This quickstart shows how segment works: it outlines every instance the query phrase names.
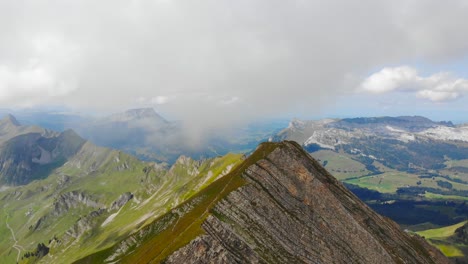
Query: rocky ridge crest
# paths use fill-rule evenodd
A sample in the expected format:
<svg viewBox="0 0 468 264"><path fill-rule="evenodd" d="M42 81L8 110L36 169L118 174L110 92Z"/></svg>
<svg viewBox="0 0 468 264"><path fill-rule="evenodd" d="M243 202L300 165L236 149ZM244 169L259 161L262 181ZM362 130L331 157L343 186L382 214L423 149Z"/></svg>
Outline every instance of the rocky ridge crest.
<svg viewBox="0 0 468 264"><path fill-rule="evenodd" d="M214 206L212 213L202 224L205 234L198 236L187 245L173 253L165 262L170 263L207 263L211 262L224 263L448 263L447 259L436 249L419 237L410 235L400 230L397 224L390 220L377 214L349 191L317 162L304 152L298 144L291 142L282 142L268 155L246 169L241 175L248 183L232 192Z"/></svg>

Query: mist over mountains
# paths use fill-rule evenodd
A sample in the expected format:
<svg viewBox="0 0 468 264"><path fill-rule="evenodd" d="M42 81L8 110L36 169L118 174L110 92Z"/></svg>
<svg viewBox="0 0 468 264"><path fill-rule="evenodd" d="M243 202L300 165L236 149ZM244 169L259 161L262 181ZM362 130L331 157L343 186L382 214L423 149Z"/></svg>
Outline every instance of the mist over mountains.
<svg viewBox="0 0 468 264"><path fill-rule="evenodd" d="M234 124L221 128L206 128L194 131L194 127L181 121L169 121L160 115L152 108L138 108L101 117L73 113L40 111L34 112L19 112L15 115L26 124L36 124L52 130L61 131L71 128L84 138L98 145L120 149L132 154L144 160L159 161L171 164L181 155L187 155L197 159L203 157L207 158L225 154L229 152L249 152L260 142L264 141L273 133L282 129L289 122L285 120L263 120L238 126Z"/></svg>

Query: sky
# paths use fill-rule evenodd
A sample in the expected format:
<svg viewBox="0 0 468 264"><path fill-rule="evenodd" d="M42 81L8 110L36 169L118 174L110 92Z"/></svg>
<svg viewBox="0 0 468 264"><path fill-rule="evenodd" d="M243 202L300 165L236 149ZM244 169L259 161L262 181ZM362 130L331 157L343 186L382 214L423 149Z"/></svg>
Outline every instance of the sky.
<svg viewBox="0 0 468 264"><path fill-rule="evenodd" d="M388 1L366 0L319 1L307 0L240 0L236 1L130 0L77 1L67 0L0 0L0 104L2 108L25 109L55 106L77 111L111 113L139 107L152 107L169 119L182 120L194 127L218 127L268 117L296 117L305 118L398 115L424 115L437 120L468 121L468 25L466 18L468 2L463 0L400 0Z"/></svg>

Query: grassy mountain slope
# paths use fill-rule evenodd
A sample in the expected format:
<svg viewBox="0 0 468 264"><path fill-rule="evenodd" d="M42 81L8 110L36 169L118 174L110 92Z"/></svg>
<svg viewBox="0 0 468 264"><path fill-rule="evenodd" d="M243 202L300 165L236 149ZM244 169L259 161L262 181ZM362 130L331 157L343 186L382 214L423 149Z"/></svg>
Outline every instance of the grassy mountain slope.
<svg viewBox="0 0 468 264"><path fill-rule="evenodd" d="M432 244L440 250L448 257L460 260L466 261L467 259L468 248L467 244L466 235L467 225L467 220L450 226L420 231L416 233L422 236Z"/></svg>
<svg viewBox="0 0 468 264"><path fill-rule="evenodd" d="M15 263L19 255L20 264L38 260L34 257L25 258L25 253L34 252L38 244L42 243L49 248L48 254L40 259L39 262L50 263L67 263L110 246L118 240L138 230L203 189L219 177L229 172L231 168L241 161L241 155L230 154L220 157L198 161L183 156L169 169L159 164L142 162L120 151L98 147L88 142L82 146L78 152L61 166L51 171L47 178L35 181L23 186L13 187L0 192L0 204L3 209L0 213L1 224L0 229L0 263Z"/></svg>
<svg viewBox="0 0 468 264"><path fill-rule="evenodd" d="M240 187L246 183L241 177L241 173L249 166L263 158L277 147L273 144L261 145L257 151L243 162L237 166L228 174L222 177L214 182L206 188L185 202L159 218L144 228L132 235L123 239L114 246L102 251L91 255L76 262L77 263L92 263L121 261L124 263L147 263L151 261L157 263L165 259L173 252L204 232L201 225L208 216L212 207L215 206L216 202L223 198L232 191Z"/></svg>

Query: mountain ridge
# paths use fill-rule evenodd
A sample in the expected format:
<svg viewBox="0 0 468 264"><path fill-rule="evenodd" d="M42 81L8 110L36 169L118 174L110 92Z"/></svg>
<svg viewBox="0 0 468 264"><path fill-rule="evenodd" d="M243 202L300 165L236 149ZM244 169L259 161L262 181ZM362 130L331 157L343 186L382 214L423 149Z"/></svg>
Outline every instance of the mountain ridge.
<svg viewBox="0 0 468 264"><path fill-rule="evenodd" d="M313 121L295 120L291 121L289 126L270 138L270 141L292 140L297 142L310 152L314 152L321 149L331 150L335 152L342 151L358 160L363 160L366 164L372 162L368 159L387 162L384 165L394 168L410 170L413 165L429 170L444 167L445 157L461 159L468 154L468 126L460 125L456 126L449 122L435 122L423 117L416 116L412 117L403 116L397 117L361 118L345 119L330 119ZM397 158L400 154L408 158ZM389 162L390 158L394 160Z"/></svg>
<svg viewBox="0 0 468 264"><path fill-rule="evenodd" d="M425 243L420 240L407 237L391 220L382 218L365 205L329 174L298 145L292 142L283 142L264 159L260 160L246 170L246 180L251 183L231 193L214 208L214 215L223 215L210 218L203 224L208 235L192 242L169 258L167 263L178 263L182 260L194 263L191 257L206 260L221 248L228 252L238 243L243 243L243 250L256 252L243 261L283 263L292 260L298 263L330 262L357 263L398 262L402 260L418 263L432 263L431 257L439 258L437 263L443 263L445 259L437 250L431 249L426 253L414 245L418 243ZM201 240L221 243L205 250L197 250ZM220 237L233 239L236 235L240 240L231 242L228 247ZM268 210L259 209L266 204L261 199L272 200ZM229 219L240 221L237 228L231 228ZM225 257L233 262L237 259L235 254L226 253ZM258 241L266 237L272 238L265 244L251 241ZM355 221L361 223L352 229L348 223ZM294 237L304 239L304 243L292 242ZM387 253L383 253L376 244L380 244ZM348 213L354 214L353 218L346 218ZM255 219L263 219L263 223L257 223ZM358 246L361 238L365 246ZM327 227L330 228L330 233L325 236ZM401 247L394 245L400 243L406 244ZM298 226L298 221L303 224L303 228ZM237 218L241 215L249 220ZM368 230L363 232L357 226ZM371 237L376 240L373 246ZM339 204L333 201L338 198ZM316 179L322 183L317 185ZM332 224L339 220L340 224ZM270 252L262 256L262 252ZM426 243L425 247L432 248ZM414 249L413 253L407 252ZM387 222L387 226L381 224ZM331 191L333 195L326 191ZM252 224L257 228L252 228Z"/></svg>
<svg viewBox="0 0 468 264"><path fill-rule="evenodd" d="M120 113L116 113L98 120L97 122L127 122L135 120L147 119L151 119L156 122L159 123L163 123L167 124L169 122L166 120L155 111L154 108L137 108L135 109L130 109L124 112Z"/></svg>
<svg viewBox="0 0 468 264"><path fill-rule="evenodd" d="M220 179L185 203L148 226L143 233L138 233L120 242L115 246L106 250L89 256L75 263L92 263L96 261L108 263L119 261L127 263L154 263L162 261L166 263L201 263L212 262L235 263L283 263L292 261L296 263L378 263L448 263L447 259L436 249L427 244L422 238L412 237L400 230L394 222L378 215L363 203L327 172L296 143L292 142L264 143L249 157L229 174ZM165 245L162 241L173 241Z"/></svg>
<svg viewBox="0 0 468 264"><path fill-rule="evenodd" d="M53 170L61 166L70 158L79 151L86 141L72 130L67 130L61 133L44 130L37 132L29 132L27 126L24 130L20 130L16 131L17 135L9 134L7 139L0 145L0 183L11 185L25 185L33 180L46 177ZM17 128L25 128L18 124Z"/></svg>
<svg viewBox="0 0 468 264"><path fill-rule="evenodd" d="M11 114L7 114L4 118L0 120L0 125L6 124L10 124L14 126L20 126L20 124L15 117Z"/></svg>

